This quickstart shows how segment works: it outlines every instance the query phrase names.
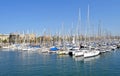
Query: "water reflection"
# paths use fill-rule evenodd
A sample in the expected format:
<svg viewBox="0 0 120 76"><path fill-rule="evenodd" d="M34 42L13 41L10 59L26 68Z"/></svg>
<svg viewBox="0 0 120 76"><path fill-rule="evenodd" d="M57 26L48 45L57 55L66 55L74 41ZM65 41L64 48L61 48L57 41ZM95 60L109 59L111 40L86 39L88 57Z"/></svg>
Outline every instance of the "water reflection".
<svg viewBox="0 0 120 76"><path fill-rule="evenodd" d="M57 76L62 76L60 75L67 76L113 76L111 75L119 76L120 72L120 63L120 51L112 52L107 52L97 56L88 58L80 57L72 57L68 55L61 55L45 53L32 52L22 51L8 51L10 52L2 51L0 49L0 76L33 76L37 75L44 76L55 76L57 73Z"/></svg>
<svg viewBox="0 0 120 76"><path fill-rule="evenodd" d="M100 55L98 55L94 57L84 58L84 62L86 63L87 62L92 62L100 58Z"/></svg>
<svg viewBox="0 0 120 76"><path fill-rule="evenodd" d="M72 58L76 61L83 61L84 57L82 56L80 57L74 57Z"/></svg>
<svg viewBox="0 0 120 76"><path fill-rule="evenodd" d="M10 51L10 49L4 49L0 48L0 51ZM11 49L11 51L12 51L12 50Z"/></svg>
<svg viewBox="0 0 120 76"><path fill-rule="evenodd" d="M69 55L57 55L57 58L65 58L69 57Z"/></svg>
<svg viewBox="0 0 120 76"><path fill-rule="evenodd" d="M98 55L94 57L84 58L83 56L79 57L74 57L73 55L73 59L76 61L79 61L90 62L94 61L100 58L100 55Z"/></svg>

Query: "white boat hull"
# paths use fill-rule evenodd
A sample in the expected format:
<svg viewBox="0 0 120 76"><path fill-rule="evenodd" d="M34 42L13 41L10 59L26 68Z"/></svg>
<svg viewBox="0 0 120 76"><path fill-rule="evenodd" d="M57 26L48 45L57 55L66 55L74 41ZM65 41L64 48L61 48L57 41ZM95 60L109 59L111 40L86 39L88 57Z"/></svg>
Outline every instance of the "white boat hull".
<svg viewBox="0 0 120 76"><path fill-rule="evenodd" d="M84 52L84 56L85 58L90 57L96 56L100 54L100 51L94 50L92 51L90 51Z"/></svg>
<svg viewBox="0 0 120 76"><path fill-rule="evenodd" d="M83 56L85 54L81 51L76 51L74 55L76 57Z"/></svg>

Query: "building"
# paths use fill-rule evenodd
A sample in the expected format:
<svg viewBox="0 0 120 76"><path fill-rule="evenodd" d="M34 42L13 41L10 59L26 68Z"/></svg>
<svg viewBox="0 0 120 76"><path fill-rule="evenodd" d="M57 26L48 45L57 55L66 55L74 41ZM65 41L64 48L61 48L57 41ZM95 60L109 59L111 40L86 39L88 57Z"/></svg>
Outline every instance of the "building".
<svg viewBox="0 0 120 76"><path fill-rule="evenodd" d="M10 33L9 38L9 43L12 44L19 43L19 34L15 33Z"/></svg>
<svg viewBox="0 0 120 76"><path fill-rule="evenodd" d="M34 43L36 40L36 35L34 34L19 34L19 43Z"/></svg>
<svg viewBox="0 0 120 76"><path fill-rule="evenodd" d="M8 43L9 41L9 35L7 34L0 34L0 43Z"/></svg>

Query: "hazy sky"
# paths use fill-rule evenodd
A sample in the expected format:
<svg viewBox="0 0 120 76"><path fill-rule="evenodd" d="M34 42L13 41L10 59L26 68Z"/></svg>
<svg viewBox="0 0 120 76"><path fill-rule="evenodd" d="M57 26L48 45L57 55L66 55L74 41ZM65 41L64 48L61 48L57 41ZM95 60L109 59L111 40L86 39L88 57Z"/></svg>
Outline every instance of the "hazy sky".
<svg viewBox="0 0 120 76"><path fill-rule="evenodd" d="M39 34L43 34L41 33L46 30L47 31L54 33L62 29L62 25L63 23L64 31L67 31L71 29L72 27L72 22L73 24L73 30L76 30L78 19L78 15L79 7L81 10L81 17L82 21L81 26L83 31L84 30L85 32L87 17L87 13L88 5L89 3L90 11L90 18L91 28L94 24L94 29L98 29L97 28L100 20L101 22L101 28L105 30L111 31L111 33L120 34L120 0L0 0L0 33L9 33L18 31L19 32L24 32L22 31L29 32L35 32Z"/></svg>

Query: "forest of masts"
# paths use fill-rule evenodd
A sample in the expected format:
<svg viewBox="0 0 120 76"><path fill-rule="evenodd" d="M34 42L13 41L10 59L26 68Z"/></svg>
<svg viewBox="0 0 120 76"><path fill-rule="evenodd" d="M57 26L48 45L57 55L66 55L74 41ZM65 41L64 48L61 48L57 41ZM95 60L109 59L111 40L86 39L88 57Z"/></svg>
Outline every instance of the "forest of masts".
<svg viewBox="0 0 120 76"><path fill-rule="evenodd" d="M86 25L83 25L81 19L81 10L79 7L79 14L77 24L77 26L73 26L73 22L72 24L72 28L70 25L71 28L68 28L66 29L70 31L68 32L66 32L64 25L63 23L62 26L59 30L61 31L57 31L54 35L49 31L44 31L42 36L38 36L34 39L36 40L30 41L31 40L26 40L25 39L25 43L32 43L36 44L35 43L43 45L53 45L67 43L75 43L86 42L90 42L103 41L110 40L108 41L116 40L120 40L120 36L118 35L114 35L110 32L106 30L103 30L103 28L101 28L101 22L100 20L97 26L96 24L97 28L90 23L89 9L89 5L88 4L88 9L87 16ZM24 40L21 42L20 43L23 43L24 41ZM84 30L84 34L83 32ZM19 39L17 39L18 41ZM20 42L19 41L18 42L18 43Z"/></svg>

